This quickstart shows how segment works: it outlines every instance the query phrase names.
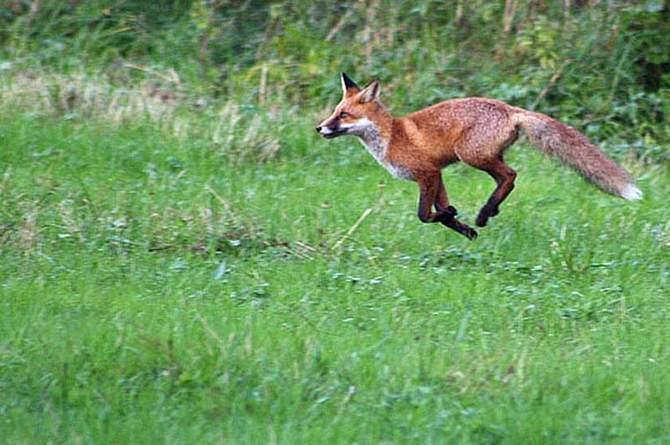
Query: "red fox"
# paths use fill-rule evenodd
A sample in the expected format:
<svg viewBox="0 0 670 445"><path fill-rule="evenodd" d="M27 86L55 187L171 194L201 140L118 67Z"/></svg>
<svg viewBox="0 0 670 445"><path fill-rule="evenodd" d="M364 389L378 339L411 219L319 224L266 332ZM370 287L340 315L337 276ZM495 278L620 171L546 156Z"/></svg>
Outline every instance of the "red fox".
<svg viewBox="0 0 670 445"><path fill-rule="evenodd" d="M516 172L503 161L504 151L517 140L519 129L524 130L531 144L543 151L555 156L605 192L631 200L642 199L642 193L626 171L609 158L577 130L546 115L512 106L501 101L477 97L448 100L399 118L393 117L380 100L380 83L376 80L362 89L345 74L341 73L343 97L331 115L316 127L317 132L325 138L333 138L344 135L355 135L361 140L372 156L394 176L417 182L420 190L418 217L424 223L440 223L471 239L476 238L478 232L456 219L457 211L449 202L441 174L443 168L455 162L462 161L489 174L498 185L476 217L476 225L484 228L489 218L498 215L500 205L514 188Z"/></svg>

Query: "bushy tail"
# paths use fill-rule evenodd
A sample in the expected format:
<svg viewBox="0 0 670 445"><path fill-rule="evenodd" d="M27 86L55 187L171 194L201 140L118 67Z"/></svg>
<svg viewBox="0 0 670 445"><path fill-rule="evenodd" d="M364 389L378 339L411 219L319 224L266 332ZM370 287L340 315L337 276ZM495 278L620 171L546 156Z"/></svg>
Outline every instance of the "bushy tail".
<svg viewBox="0 0 670 445"><path fill-rule="evenodd" d="M628 200L637 200L642 198L643 193L634 183L629 174L621 167L608 157L582 134L573 128L543 114L517 109L514 119L527 135L531 144L537 148L560 159L564 163L573 168L588 180L604 191Z"/></svg>

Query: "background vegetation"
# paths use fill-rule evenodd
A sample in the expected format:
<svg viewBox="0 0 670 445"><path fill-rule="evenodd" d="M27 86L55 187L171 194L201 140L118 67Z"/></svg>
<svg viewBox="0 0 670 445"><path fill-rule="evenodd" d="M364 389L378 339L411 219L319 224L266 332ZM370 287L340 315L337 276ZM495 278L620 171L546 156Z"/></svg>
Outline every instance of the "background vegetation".
<svg viewBox="0 0 670 445"><path fill-rule="evenodd" d="M71 0L5 0L0 2L0 439L4 443L661 443L669 442L670 351L667 340L670 286L670 224L666 207L670 182L670 3L666 1L384 1L326 2ZM547 113L580 128L637 177L646 199L634 205L600 193L572 173L519 144L508 155L519 174L518 187L476 242L415 220L416 186L389 178L353 140L321 141L312 129L339 99L340 70L362 83L381 78L384 99L398 115L447 98L483 95ZM454 165L444 173L452 200L469 222L494 185L482 172Z"/></svg>

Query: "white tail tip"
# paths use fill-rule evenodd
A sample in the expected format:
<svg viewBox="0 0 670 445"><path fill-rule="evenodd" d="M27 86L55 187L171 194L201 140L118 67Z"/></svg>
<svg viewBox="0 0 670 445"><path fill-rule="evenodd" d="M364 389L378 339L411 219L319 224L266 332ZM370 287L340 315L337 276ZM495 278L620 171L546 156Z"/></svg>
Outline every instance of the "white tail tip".
<svg viewBox="0 0 670 445"><path fill-rule="evenodd" d="M629 182L626 186L621 193L621 197L629 201L638 200L642 199L644 193L635 185Z"/></svg>

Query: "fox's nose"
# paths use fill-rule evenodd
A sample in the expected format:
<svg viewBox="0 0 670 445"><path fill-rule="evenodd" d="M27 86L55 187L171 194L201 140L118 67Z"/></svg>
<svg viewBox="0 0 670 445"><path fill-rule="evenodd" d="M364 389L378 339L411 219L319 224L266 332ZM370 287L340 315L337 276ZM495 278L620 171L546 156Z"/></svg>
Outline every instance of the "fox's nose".
<svg viewBox="0 0 670 445"><path fill-rule="evenodd" d="M322 128L321 126L317 126L316 129L317 132L320 133Z"/></svg>

